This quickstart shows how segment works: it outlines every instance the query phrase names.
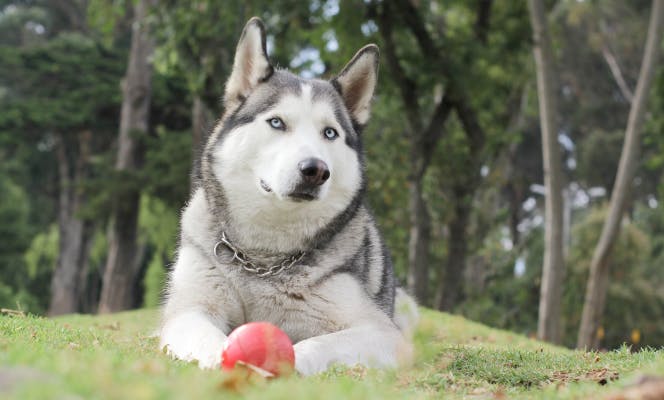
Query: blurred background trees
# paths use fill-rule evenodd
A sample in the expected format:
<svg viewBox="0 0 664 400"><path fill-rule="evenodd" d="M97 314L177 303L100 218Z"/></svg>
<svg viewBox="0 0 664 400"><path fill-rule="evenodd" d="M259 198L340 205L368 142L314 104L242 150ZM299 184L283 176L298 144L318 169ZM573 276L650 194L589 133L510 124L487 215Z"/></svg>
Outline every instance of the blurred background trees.
<svg viewBox="0 0 664 400"><path fill-rule="evenodd" d="M154 42L154 53L146 60L153 70L147 129L131 129L128 136L142 149L138 162L122 170L117 169L122 99L121 83L127 71L137 2L118 0L2 0L0 10L0 307L25 310L33 313L98 312L109 261L114 215L127 204L125 195L133 192L136 214L135 265L120 304L104 310L156 305L175 251L179 210L187 199L200 147L223 106L219 101L240 31L249 17L259 15L268 26L268 51L276 64L308 77L331 77L361 45L375 41L381 48L380 80L371 122L363 133L368 163L369 199L393 255L398 276L425 306L451 311L491 325L531 335L536 333L544 255L545 201L541 139L532 34L526 2L464 1L363 1L359 0L263 1L161 0L141 17ZM557 78L553 90L558 99L556 140L562 169L563 252L566 268L561 297L560 342L572 347L576 343L589 267L607 212L645 44L651 1L609 2L560 0L545 2ZM609 283L603 320L594 334L600 347L663 345L664 340L664 215L661 202L664 195L664 69L657 63L641 137L641 156L630 184L621 231L608 262Z"/></svg>

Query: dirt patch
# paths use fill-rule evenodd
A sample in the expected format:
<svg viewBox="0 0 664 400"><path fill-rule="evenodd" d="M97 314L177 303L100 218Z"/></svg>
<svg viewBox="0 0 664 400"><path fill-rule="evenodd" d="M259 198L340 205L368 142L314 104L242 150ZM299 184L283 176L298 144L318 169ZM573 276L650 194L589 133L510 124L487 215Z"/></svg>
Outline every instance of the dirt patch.
<svg viewBox="0 0 664 400"><path fill-rule="evenodd" d="M557 384L566 384L570 382L589 381L594 381L601 385L605 385L610 382L615 381L619 379L619 374L606 368L601 368L583 372L578 372L558 371L553 373L551 379L552 383Z"/></svg>

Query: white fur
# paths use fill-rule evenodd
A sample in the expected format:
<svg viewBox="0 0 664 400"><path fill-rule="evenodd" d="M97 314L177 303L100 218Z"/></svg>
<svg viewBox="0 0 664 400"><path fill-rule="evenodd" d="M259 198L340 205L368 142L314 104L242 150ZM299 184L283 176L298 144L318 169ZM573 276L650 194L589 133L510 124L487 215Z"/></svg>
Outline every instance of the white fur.
<svg viewBox="0 0 664 400"><path fill-rule="evenodd" d="M344 330L306 339L298 343L294 346L296 357L296 370L304 375L309 375L322 372L335 364L339 364L352 366L358 364L371 367L386 368L396 368L399 361L397 357L399 346L402 340L399 334L392 329L378 325L368 325L364 326L358 326Z"/></svg>
<svg viewBox="0 0 664 400"><path fill-rule="evenodd" d="M198 362L199 367L209 369L219 367L221 361L222 347L226 337L222 330L211 322L204 312L192 310L180 314L168 321L162 329L161 338L161 346L166 349L168 354L185 361L194 361Z"/></svg>
<svg viewBox="0 0 664 400"><path fill-rule="evenodd" d="M412 338L413 335L419 321L420 315L415 300L410 296L401 288L396 288L395 306L394 321L404 335L408 339Z"/></svg>
<svg viewBox="0 0 664 400"><path fill-rule="evenodd" d="M243 249L267 249L279 252L289 252L301 247L305 241L327 224L350 203L361 184L360 166L357 153L344 144L346 134L337 122L331 105L324 101L311 101L311 86L303 84L301 96L286 95L270 110L257 116L252 123L244 125L227 135L222 145L216 149L214 171L226 192L230 214L238 225L244 227L240 233ZM307 202L296 202L286 199L300 177L298 162L311 157L320 159L327 164L331 176L323 185L318 199ZM266 120L276 116L283 120L287 128L286 132L273 129ZM326 140L321 132L327 127L333 127L341 136L333 141ZM273 190L269 194L259 187L262 179Z"/></svg>

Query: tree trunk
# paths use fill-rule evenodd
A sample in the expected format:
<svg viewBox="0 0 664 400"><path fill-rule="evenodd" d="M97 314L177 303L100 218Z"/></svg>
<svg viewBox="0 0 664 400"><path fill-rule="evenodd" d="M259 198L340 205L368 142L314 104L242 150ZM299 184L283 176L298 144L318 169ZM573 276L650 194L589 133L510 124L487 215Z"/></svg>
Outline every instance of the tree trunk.
<svg viewBox="0 0 664 400"><path fill-rule="evenodd" d="M435 302L435 306L438 310L451 312L455 306L459 302L464 284L463 275L465 268L467 253L467 227L469 222L471 209L470 205L470 193L475 191L468 186L461 185L454 188L454 214L448 224L449 230L448 251L444 270L439 279Z"/></svg>
<svg viewBox="0 0 664 400"><path fill-rule="evenodd" d="M412 146L409 166L410 170L409 185L409 221L410 225L408 251L407 291L421 304L427 304L428 286L428 264L430 237L430 217L423 196L422 180L426 169L426 161L422 156L423 125L421 111L417 102L418 96L416 82L408 77L400 63L393 37L391 17L394 15L390 9L390 2L383 2L377 14L377 20L380 32L385 42L385 55L387 63L396 82L404 105L404 112L411 132L410 137ZM435 127L441 130L444 121ZM435 146L434 140L429 149Z"/></svg>
<svg viewBox="0 0 664 400"><path fill-rule="evenodd" d="M537 333L538 338L556 343L560 341L560 322L562 287L564 272L563 246L562 172L558 139L556 92L554 81L554 59L548 31L544 2L543 0L529 0L530 17L534 36L534 55L537 72L537 82L542 142L544 181L546 189L545 204L545 245Z"/></svg>
<svg viewBox="0 0 664 400"><path fill-rule="evenodd" d="M639 142L640 131L645 115L646 103L661 45L662 34L664 30L664 0L654 0L652 8L646 44L638 82L631 107L620 161L610 201L608 214L603 226L599 241L595 249L591 263L579 333L577 343L578 349L598 348L597 332L604 309L609 279L608 274L609 259L616 240L620 232L620 226L635 170L638 164Z"/></svg>
<svg viewBox="0 0 664 400"><path fill-rule="evenodd" d="M48 314L52 316L70 313L80 312L82 299L85 293L87 281L81 277L87 276L92 224L80 218L78 214L85 201L85 197L79 186L81 182L87 176L87 163L89 159L89 144L91 137L91 132L84 132L79 135L78 148L74 169L70 164L71 155L67 151L65 139L61 134L57 146L57 157L59 177L59 204L58 215L59 237L59 252L51 284L51 298Z"/></svg>
<svg viewBox="0 0 664 400"><path fill-rule="evenodd" d="M408 0L378 2L379 6L369 5L370 13L375 14L380 33L383 38L386 61L399 90L404 106L404 113L411 131L411 143L413 147L410 166L409 195L410 230L409 241L409 265L407 283L409 292L422 304L427 304L429 279L428 254L430 243L430 218L423 196L422 179L430 162L436 145L444 133L444 125L452 109L456 109L468 136L472 155L478 155L484 144L484 133L478 122L474 111L466 100L468 96L456 85L450 66L443 56L443 51L428 33L425 24L419 14L416 4ZM400 63L393 37L392 27L398 15L408 25L421 50L440 71L442 75L447 77L444 96L436 106L426 125L418 101L420 97L416 79L410 78ZM475 29L478 40L485 44L487 38L492 0L483 0L478 3L478 14Z"/></svg>
<svg viewBox="0 0 664 400"><path fill-rule="evenodd" d="M115 169L122 172L126 171L131 172L139 167L143 150L135 135L147 132L151 95L152 66L150 60L154 47L145 22L149 4L149 0L141 0L135 4L134 22L132 26L132 40L126 75L123 81L123 97L118 144L118 153ZM139 262L138 258L137 231L140 194L139 189L135 187L124 191L118 196L111 218L109 233L109 250L104 272L99 312L106 313L128 309L135 305L133 292Z"/></svg>
<svg viewBox="0 0 664 400"><path fill-rule="evenodd" d="M522 170L517 163L519 156L519 143L514 142L507 147L506 158L505 187L509 209L509 223L510 235L513 247L519 247L521 236L518 227L521 221L522 209L522 205L525 198L525 192L523 174ZM507 131L525 133L527 106L528 108L529 96L528 85L524 85L519 101L519 104L513 114L508 126Z"/></svg>
<svg viewBox="0 0 664 400"><path fill-rule="evenodd" d="M193 192L199 178L200 170L200 157L203 149L206 143L213 119L210 110L208 109L200 95L195 94L193 99L192 108L192 166L190 180L190 191Z"/></svg>
<svg viewBox="0 0 664 400"><path fill-rule="evenodd" d="M416 173L415 176L409 183L409 201L410 229L408 253L409 266L407 280L407 287L409 292L415 297L419 304L427 304L428 298L429 271L428 264L430 239L430 216L425 202L423 197L422 176ZM411 169L417 169L416 166Z"/></svg>
<svg viewBox="0 0 664 400"><path fill-rule="evenodd" d="M516 174L515 161L517 144L512 144L508 150L508 154L505 190L508 203L509 215L509 224L510 236L513 247L518 247L521 239L520 233L518 228L521 221L522 211L522 205L524 200L524 195L523 184L520 177Z"/></svg>

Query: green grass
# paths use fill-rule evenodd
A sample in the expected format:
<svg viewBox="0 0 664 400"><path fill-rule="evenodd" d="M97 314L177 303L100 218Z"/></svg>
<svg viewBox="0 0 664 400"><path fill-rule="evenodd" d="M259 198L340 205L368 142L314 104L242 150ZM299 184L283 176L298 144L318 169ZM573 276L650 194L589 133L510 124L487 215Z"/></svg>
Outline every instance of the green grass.
<svg viewBox="0 0 664 400"><path fill-rule="evenodd" d="M422 309L422 320L415 337L417 356L414 366L396 371L370 371L360 368L335 368L321 375L309 378L291 377L268 381L254 379L249 382L218 371L201 371L194 365L171 360L159 351L154 333L158 313L152 309L104 316L71 316L55 319L15 316L0 316L0 398L21 399L44 398L126 399L179 398L316 399L452 398L583 398L613 393L630 384L641 373L664 375L664 350L648 350L632 354L627 348L607 353L591 353L577 352L549 345L511 333L493 329L458 317Z"/></svg>

